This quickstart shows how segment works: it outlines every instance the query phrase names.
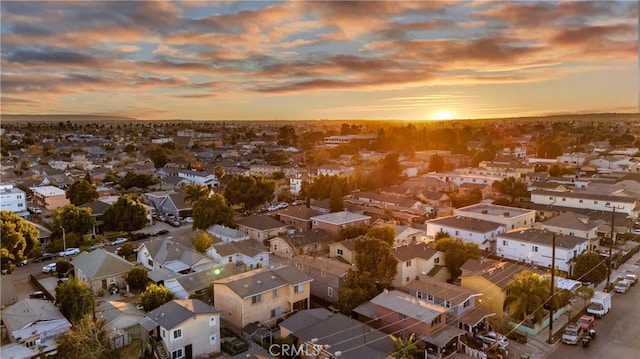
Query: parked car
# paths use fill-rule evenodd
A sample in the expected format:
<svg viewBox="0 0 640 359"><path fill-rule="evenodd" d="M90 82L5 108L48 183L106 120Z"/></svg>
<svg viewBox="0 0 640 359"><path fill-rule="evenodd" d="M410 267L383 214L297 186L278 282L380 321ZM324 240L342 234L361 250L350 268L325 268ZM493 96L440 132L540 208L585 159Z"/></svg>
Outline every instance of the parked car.
<svg viewBox="0 0 640 359"><path fill-rule="evenodd" d="M179 221L175 219L172 219L167 221L168 224L174 227L179 227L181 225L180 221Z"/></svg>
<svg viewBox="0 0 640 359"><path fill-rule="evenodd" d="M94 250L105 247L103 243L97 243L90 246L91 251L92 250Z"/></svg>
<svg viewBox="0 0 640 359"><path fill-rule="evenodd" d="M572 345L576 345L581 339L583 335L584 331L583 327L576 323L571 323L566 326L563 334L562 335L562 342L568 344Z"/></svg>
<svg viewBox="0 0 640 359"><path fill-rule="evenodd" d="M293 206L297 206L301 205L305 203L303 200L295 200L292 204Z"/></svg>
<svg viewBox="0 0 640 359"><path fill-rule="evenodd" d="M46 296L43 291L36 291L32 293L31 292L30 297L32 299L46 299Z"/></svg>
<svg viewBox="0 0 640 359"><path fill-rule="evenodd" d="M631 283L627 281L623 279L623 280L618 281L614 288L615 292L620 293L626 293L630 288Z"/></svg>
<svg viewBox="0 0 640 359"><path fill-rule="evenodd" d="M278 210L279 209L283 209L288 207L289 205L288 203L284 202L281 203L276 206Z"/></svg>
<svg viewBox="0 0 640 359"><path fill-rule="evenodd" d="M120 237L110 243L111 246L123 244L127 242L128 240L129 239L122 237Z"/></svg>
<svg viewBox="0 0 640 359"><path fill-rule="evenodd" d="M154 236L165 235L169 233L170 232L166 229L162 229L158 231L153 234Z"/></svg>
<svg viewBox="0 0 640 359"><path fill-rule="evenodd" d="M59 252L58 255L60 257L69 256L77 254L81 253L80 252L79 248L72 247L66 249L68 250Z"/></svg>
<svg viewBox="0 0 640 359"><path fill-rule="evenodd" d="M47 261L52 259L56 257L57 256L53 253L43 253L41 256L34 259L34 262L38 262Z"/></svg>
<svg viewBox="0 0 640 359"><path fill-rule="evenodd" d="M279 208L278 207L277 205L272 205L268 207L267 210L268 211L270 212L275 211Z"/></svg>
<svg viewBox="0 0 640 359"><path fill-rule="evenodd" d="M36 207L30 207L28 208L29 212L30 212L34 214L42 214L42 210L40 208Z"/></svg>
<svg viewBox="0 0 640 359"><path fill-rule="evenodd" d="M638 277L637 275L628 273L629 274L625 274L624 279L629 282L630 282L631 287L632 286L638 282Z"/></svg>
<svg viewBox="0 0 640 359"><path fill-rule="evenodd" d="M184 222L187 223L193 223L193 221L192 217L186 217L185 219L184 217Z"/></svg>
<svg viewBox="0 0 640 359"><path fill-rule="evenodd" d="M42 272L45 273L52 273L56 271L56 263L50 263L42 268Z"/></svg>
<svg viewBox="0 0 640 359"><path fill-rule="evenodd" d="M491 331L479 335L478 338L482 340L483 343L491 345L497 342L497 345L502 348L506 348L509 344L509 340L503 335L502 334Z"/></svg>
<svg viewBox="0 0 640 359"><path fill-rule="evenodd" d="M578 319L577 324L580 325L583 329L584 331L588 331L594 327L595 321L595 317L593 316L587 315L583 315Z"/></svg>

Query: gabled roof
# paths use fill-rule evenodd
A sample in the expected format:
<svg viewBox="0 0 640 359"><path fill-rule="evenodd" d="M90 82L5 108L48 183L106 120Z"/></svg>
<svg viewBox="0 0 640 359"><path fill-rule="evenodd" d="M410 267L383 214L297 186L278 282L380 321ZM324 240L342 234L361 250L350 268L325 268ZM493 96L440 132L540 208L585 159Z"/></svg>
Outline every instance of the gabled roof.
<svg viewBox="0 0 640 359"><path fill-rule="evenodd" d="M88 202L83 204L78 207L82 208L85 207L91 209L93 215L99 215L103 214L110 205L104 202L100 201L91 201L93 202Z"/></svg>
<svg viewBox="0 0 640 359"><path fill-rule="evenodd" d="M293 247L302 247L311 244L315 243L319 243L323 240L328 238L330 235L328 232L322 229L307 230L309 231L297 232L292 235L283 236L279 237Z"/></svg>
<svg viewBox="0 0 640 359"><path fill-rule="evenodd" d="M181 285L183 289L189 293L206 288L211 285L212 281L242 273L242 269L233 263L226 263L226 264L210 269L187 274L176 278L177 282Z"/></svg>
<svg viewBox="0 0 640 359"><path fill-rule="evenodd" d="M96 308L96 314L97 318L105 320L105 326L120 329L125 329L137 325L140 320L145 316L144 312L136 308L133 304L119 301L102 301L104 302L99 302Z"/></svg>
<svg viewBox="0 0 640 359"><path fill-rule="evenodd" d="M294 263L298 269L304 272L307 271L308 267L312 268L332 274L339 277L346 274L348 270L354 268L352 265L344 263L334 259L325 257L316 257L304 255L299 255L292 258Z"/></svg>
<svg viewBox="0 0 640 359"><path fill-rule="evenodd" d="M462 303L471 297L480 295L480 294L463 287L434 279L427 276L420 276L419 278L412 280L404 286L405 288L434 296L435 298L439 298L450 301L453 303Z"/></svg>
<svg viewBox="0 0 640 359"><path fill-rule="evenodd" d="M415 244L410 244L398 246L391 249L393 255L401 262L417 258L429 259L438 253L438 251L434 249L427 243L419 243Z"/></svg>
<svg viewBox="0 0 640 359"><path fill-rule="evenodd" d="M241 298L247 298L265 292L288 285L295 285L311 281L311 278L294 268L288 265L284 265L274 269L264 268L240 274L214 281L214 283L224 285L228 287Z"/></svg>
<svg viewBox="0 0 640 359"><path fill-rule="evenodd" d="M564 212L557 216L553 217L546 221L542 223L542 228L549 226L586 231L591 230L598 227L598 224L594 222L590 222L588 216L581 216L574 212L568 211L570 212Z"/></svg>
<svg viewBox="0 0 640 359"><path fill-rule="evenodd" d="M224 257L229 256L236 254L243 254L249 257L254 257L262 253L270 251L260 243L250 239L239 241L240 242L221 243L214 246L215 250L219 255Z"/></svg>
<svg viewBox="0 0 640 359"><path fill-rule="evenodd" d="M312 220L331 224L336 225L344 225L355 222L372 219L370 216L363 215L346 211L340 211L321 215L317 216L311 217Z"/></svg>
<svg viewBox="0 0 640 359"><path fill-rule="evenodd" d="M587 241L587 239L569 235L556 234L550 231L542 230L531 228L521 228L519 229L515 229L499 235L499 238L504 239L511 239L523 242L527 242L550 247L552 246L553 239L554 235L556 239L556 248L572 249L578 245Z"/></svg>
<svg viewBox="0 0 640 359"><path fill-rule="evenodd" d="M512 277L525 270L540 274L545 274L545 272L535 269L532 266L513 263L505 261L498 261L490 259L482 259L478 260L469 258L461 268L463 281L467 277L480 276L491 282L502 289L506 288L510 283Z"/></svg>
<svg viewBox="0 0 640 359"><path fill-rule="evenodd" d="M54 304L46 300L38 299L24 299L2 310L2 320L6 326L9 333L12 333L32 323L45 321L66 320L62 314Z"/></svg>
<svg viewBox="0 0 640 359"><path fill-rule="evenodd" d="M265 215L261 215L259 216L250 216L242 219L236 222L239 225L259 230L266 230L279 228L286 227L286 224L272 218L272 217Z"/></svg>
<svg viewBox="0 0 640 359"><path fill-rule="evenodd" d="M446 308L415 297L405 293L400 292L396 290L388 291L384 291L369 301L375 305L376 305L404 315L418 321L430 323L433 319L450 310Z"/></svg>
<svg viewBox="0 0 640 359"><path fill-rule="evenodd" d="M162 239L154 239L143 244L147 249L155 262L162 264L174 261L179 261L190 267L194 265L206 257L200 253L186 246L179 242L169 238Z"/></svg>
<svg viewBox="0 0 640 359"><path fill-rule="evenodd" d="M185 199L187 195L188 194L180 192L182 193L173 193L168 196L170 198L177 210L182 210L191 209L193 205L185 203Z"/></svg>
<svg viewBox="0 0 640 359"><path fill-rule="evenodd" d="M165 329L170 329L189 319L198 314L211 314L220 313L217 309L197 299L186 299L182 300L173 300L147 313L147 317Z"/></svg>
<svg viewBox="0 0 640 359"><path fill-rule="evenodd" d="M311 220L311 217L319 215L320 213L319 211L309 208L305 206L291 206L286 209L280 212L279 215L281 217L286 216L284 217L289 217L302 220L309 221Z"/></svg>
<svg viewBox="0 0 640 359"><path fill-rule="evenodd" d="M293 333L323 321L335 314L324 308L318 308L316 309L310 309L301 311L292 316L280 323L280 326L284 328Z"/></svg>
<svg viewBox="0 0 640 359"><path fill-rule="evenodd" d="M135 265L114 254L103 249L99 249L89 252L84 252L84 251L74 258L71 259L71 264L85 276L91 279L115 276L126 272Z"/></svg>
<svg viewBox="0 0 640 359"><path fill-rule="evenodd" d="M436 218L438 219L429 220L428 224L430 223L439 225L474 232L483 233L493 232L504 226L502 224L488 221L480 219L472 218L461 216L448 216L450 217Z"/></svg>

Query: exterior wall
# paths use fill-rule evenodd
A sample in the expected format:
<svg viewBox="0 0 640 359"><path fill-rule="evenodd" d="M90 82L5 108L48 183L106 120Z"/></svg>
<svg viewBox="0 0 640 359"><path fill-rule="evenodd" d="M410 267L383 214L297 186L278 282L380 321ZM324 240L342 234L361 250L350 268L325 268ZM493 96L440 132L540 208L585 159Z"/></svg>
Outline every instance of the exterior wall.
<svg viewBox="0 0 640 359"><path fill-rule="evenodd" d="M457 320L463 314L476 308L475 297L473 296L469 298L462 298L456 297L454 301L448 301L443 298L438 297L438 293L430 293L422 292L411 289L409 290L409 294L417 298L425 300L430 303L436 304L451 309L447 314L447 323ZM467 304L465 307L465 301Z"/></svg>
<svg viewBox="0 0 640 359"><path fill-rule="evenodd" d="M330 258L341 257L347 261L349 263L354 263L355 260L354 255L351 250L348 249L343 245L339 243L333 243L329 245L330 252L329 255ZM342 251L342 254L340 254L340 251Z"/></svg>
<svg viewBox="0 0 640 359"><path fill-rule="evenodd" d="M293 228L299 231L306 231L311 229L312 228L312 224L311 220L306 220L292 217L284 215L280 215L279 220L284 223Z"/></svg>
<svg viewBox="0 0 640 359"><path fill-rule="evenodd" d="M337 303L339 299L339 292L344 283L344 277L340 277L334 274L319 270L319 269L307 266L304 271L304 272L313 279L310 286L310 294L325 301L332 303Z"/></svg>
<svg viewBox="0 0 640 359"><path fill-rule="evenodd" d="M217 353L221 352L220 339L220 315L216 313L214 314L200 314L186 320L173 328L161 328L166 330L165 335L162 339L170 356L175 350L182 349L183 357L185 354L185 347L190 344L192 345L192 356L195 357L206 354ZM173 334L176 329L182 329L182 337L174 339ZM213 322L209 321L212 317L215 318Z"/></svg>
<svg viewBox="0 0 640 359"><path fill-rule="evenodd" d="M332 234L338 235L341 229L349 226L364 225L369 225L369 219L364 219L360 220L356 220L348 223L336 224L314 220L313 220L312 224L312 228L317 229L323 229Z"/></svg>
<svg viewBox="0 0 640 359"><path fill-rule="evenodd" d="M262 299L260 303L252 304L252 297L242 298L238 297L235 293L224 284L214 283L214 302L216 307L221 309L224 314L223 318L236 328L240 329L253 322L259 322L261 323L273 320L273 324L280 315L291 312L293 303L306 299L307 309L309 308L310 286L310 282L301 284L304 289L299 293L294 293L294 285L288 285L278 288L278 294L275 298L272 290L261 293ZM272 310L280 307L280 314L272 317Z"/></svg>
<svg viewBox="0 0 640 359"><path fill-rule="evenodd" d="M588 239L593 239L597 237L597 226L589 230L580 230L565 228L563 227L546 225L542 222L541 228L550 231L554 233L568 235Z"/></svg>
<svg viewBox="0 0 640 359"><path fill-rule="evenodd" d="M378 318L381 318L375 322L375 326L388 333L394 333L395 336L402 337L408 337L414 332L417 336L428 335L445 326L446 324L446 319L445 312L425 322L409 317L403 317L398 313L390 309L379 306L376 307L375 311ZM432 325L432 320L434 320L439 317L439 322L437 322Z"/></svg>
<svg viewBox="0 0 640 359"><path fill-rule="evenodd" d="M270 252L280 257L287 258L292 258L296 254L294 249L283 239L279 237L277 237L270 240Z"/></svg>
<svg viewBox="0 0 640 359"><path fill-rule="evenodd" d="M535 222L536 216L536 211L532 210L520 215L514 216L499 216L488 214L478 213L474 211L467 211L456 209L454 214L470 218L479 219L497 223L503 224L507 230L508 230L520 227L528 226ZM505 212L508 212L508 208L505 208Z"/></svg>
<svg viewBox="0 0 640 359"><path fill-rule="evenodd" d="M143 266L145 268L149 270L153 270L159 267L152 258L150 253L146 247L147 246L143 246L137 253L137 262Z"/></svg>
<svg viewBox="0 0 640 359"><path fill-rule="evenodd" d="M68 204L70 204L69 200L66 198L66 194L62 190L63 194L50 195L37 192L34 191L33 198L33 202L44 207L45 208L50 210L54 210L58 208L63 207Z"/></svg>
<svg viewBox="0 0 640 359"><path fill-rule="evenodd" d="M438 252L428 259L417 257L407 261L400 261L398 264L398 271L396 276L392 282L392 285L396 287L402 287L419 275L425 275L431 271L436 265L445 265L444 252Z"/></svg>
<svg viewBox="0 0 640 359"><path fill-rule="evenodd" d="M251 268L257 268L259 264L259 267L264 267L269 265L269 253L265 251L260 253L253 257L240 253L235 254L227 256L222 256L215 251L215 247L211 247L207 252L207 256L211 257L215 261L221 263L233 263L235 264L240 263L245 265Z"/></svg>
<svg viewBox="0 0 640 359"><path fill-rule="evenodd" d="M531 193L531 201L536 204L553 205L573 208L597 210L607 212L612 212L611 208L615 207L617 213L624 213L634 218L638 215L638 211L634 210L637 205L637 199L634 203L617 201L612 198L605 200L584 199L565 196L561 191L556 194L542 193Z"/></svg>
<svg viewBox="0 0 640 359"><path fill-rule="evenodd" d="M504 238L498 237L497 244L497 254L513 260L522 261L547 268L551 268L552 246L548 246L534 243L515 240L511 238ZM588 249L588 241L585 241L572 248L565 248L556 246L555 255L555 264L557 269L572 274L573 263L576 257Z"/></svg>
<svg viewBox="0 0 640 359"><path fill-rule="evenodd" d="M23 212L27 210L26 201L26 193L18 188L14 188L12 185L0 184L0 210L5 210L15 212Z"/></svg>
<svg viewBox="0 0 640 359"><path fill-rule="evenodd" d="M495 247L491 245L491 242L484 243L487 241L494 241L499 234L505 232L505 228L501 226L496 231L481 233L453 227L446 226L431 222L427 222L427 236L434 238L441 231L449 234L450 236L460 238L465 242L478 244L481 250L486 250L495 253Z"/></svg>
<svg viewBox="0 0 640 359"><path fill-rule="evenodd" d="M282 233L286 233L286 227L281 227L264 230L260 230L252 228L247 227L239 224L239 229L243 234L248 236L251 239L258 241L262 243L263 240L272 238Z"/></svg>
<svg viewBox="0 0 640 359"><path fill-rule="evenodd" d="M482 307L490 312L495 312L497 317L501 317L505 313L503 309L504 301L506 296L502 289L486 279L480 276L472 276L468 277L461 277L461 286L463 287L482 294L482 295L475 300L482 304ZM514 302L513 306L515 306Z"/></svg>

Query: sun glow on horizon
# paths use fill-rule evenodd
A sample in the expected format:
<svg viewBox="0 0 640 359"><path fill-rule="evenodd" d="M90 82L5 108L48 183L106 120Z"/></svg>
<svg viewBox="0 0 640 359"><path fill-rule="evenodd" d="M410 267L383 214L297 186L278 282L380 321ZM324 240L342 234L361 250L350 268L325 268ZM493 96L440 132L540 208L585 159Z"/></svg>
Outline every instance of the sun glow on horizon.
<svg viewBox="0 0 640 359"><path fill-rule="evenodd" d="M450 112L446 111L438 111L440 112L436 112L433 116L433 120L450 120L454 119L454 115Z"/></svg>

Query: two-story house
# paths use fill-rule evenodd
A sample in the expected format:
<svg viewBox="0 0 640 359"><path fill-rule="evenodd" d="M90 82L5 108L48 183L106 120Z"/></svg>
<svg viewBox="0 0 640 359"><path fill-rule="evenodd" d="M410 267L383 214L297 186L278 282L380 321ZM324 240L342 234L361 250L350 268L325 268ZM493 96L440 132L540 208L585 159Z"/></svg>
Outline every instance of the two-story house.
<svg viewBox="0 0 640 359"><path fill-rule="evenodd" d="M455 209L454 214L458 216L483 220L491 222L503 224L506 231L507 230L528 226L534 223L536 219L536 211L527 209L505 206L481 203Z"/></svg>
<svg viewBox="0 0 640 359"><path fill-rule="evenodd" d="M364 225L369 225L371 218L370 216L363 215L346 211L341 211L339 212L329 213L322 215L311 217L313 229L323 229L332 234L338 235L341 229L351 226Z"/></svg>
<svg viewBox="0 0 640 359"><path fill-rule="evenodd" d="M54 210L58 208L63 207L68 204L70 204L69 200L66 197L66 192L59 188L52 186L41 186L39 187L32 187L30 188L33 193L32 201L36 204L41 206L46 209L50 210Z"/></svg>
<svg viewBox="0 0 640 359"><path fill-rule="evenodd" d="M241 329L251 323L257 322L273 327L278 319L284 315L294 311L308 309L309 305L311 278L293 267L285 265L275 268L263 268L217 280L213 282L214 301L215 306L223 311L222 318L236 328Z"/></svg>
<svg viewBox="0 0 640 359"><path fill-rule="evenodd" d="M314 280L311 283L311 295L317 299L327 303L337 303L339 300L339 294L344 284L347 273L352 266L334 259L323 257L316 257L304 255L300 255L292 258L293 264L296 268Z"/></svg>
<svg viewBox="0 0 640 359"><path fill-rule="evenodd" d="M333 236L321 229L313 230L275 237L269 240L270 252L278 256L285 258L290 258L296 255L301 254L314 255L325 252Z"/></svg>
<svg viewBox="0 0 640 359"><path fill-rule="evenodd" d="M599 223L591 220L588 216L568 211L551 218L540 224L540 228L557 234L574 236L587 239L589 240L588 251L595 251L598 245L598 231Z"/></svg>
<svg viewBox="0 0 640 359"><path fill-rule="evenodd" d="M530 228L525 228L521 229L515 229L499 235L497 239L497 254L505 258L524 262L545 268L551 268L553 246L554 236L555 238L555 263L556 269L566 272L570 277L573 273L573 269L576 257L588 250L589 244L589 240L571 235L562 235L543 230Z"/></svg>
<svg viewBox="0 0 640 359"><path fill-rule="evenodd" d="M140 321L142 340L155 355L160 358L194 358L215 355L221 353L220 334L220 311L213 307L197 299L186 299L184 300L173 300L147 313L146 317Z"/></svg>
<svg viewBox="0 0 640 359"><path fill-rule="evenodd" d="M440 280L446 280L450 275L445 266L445 253L434 249L428 243L418 243L394 247L391 249L392 253L398 260L397 274L391 284L395 287L402 287L419 275L429 275Z"/></svg>
<svg viewBox="0 0 640 359"><path fill-rule="evenodd" d="M498 234L505 232L505 227L501 224L480 219L457 216L449 216L430 220L426 222L427 228L427 236L434 238L441 232L449 234L449 236L462 239L464 242L477 244L480 249L493 253L495 253L495 241Z"/></svg>
<svg viewBox="0 0 640 359"><path fill-rule="evenodd" d="M531 193L531 202L535 204L550 205L581 209L587 209L599 211L611 212L614 207L618 213L625 213L630 218L637 218L640 211L638 204L639 199L633 196L620 196L608 194L598 194L581 191L576 191L558 192L552 191L536 190Z"/></svg>
<svg viewBox="0 0 640 359"><path fill-rule="evenodd" d="M267 215L260 215L258 216L251 216L243 218L237 221L238 229L241 233L256 241L262 242L287 232L287 225Z"/></svg>
<svg viewBox="0 0 640 359"><path fill-rule="evenodd" d="M149 270L165 269L177 273L185 274L191 272L195 272L208 269L214 261L210 258L185 245L170 238L158 238L142 243L137 250L137 262Z"/></svg>
<svg viewBox="0 0 640 359"><path fill-rule="evenodd" d="M22 214L26 215L27 209L26 200L26 196L25 192L9 183L0 183L0 210L5 211L10 211L15 213L19 215Z"/></svg>
<svg viewBox="0 0 640 359"><path fill-rule="evenodd" d="M281 222L287 225L291 228L297 231L306 231L312 229L312 219L310 218L320 215L320 212L305 206L292 206L278 213L279 219Z"/></svg>

